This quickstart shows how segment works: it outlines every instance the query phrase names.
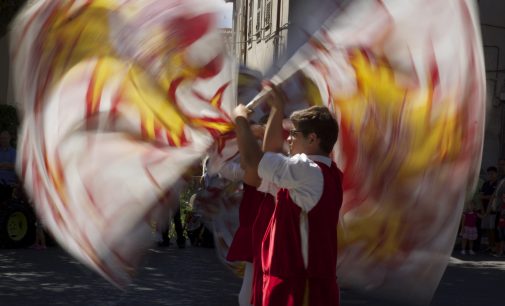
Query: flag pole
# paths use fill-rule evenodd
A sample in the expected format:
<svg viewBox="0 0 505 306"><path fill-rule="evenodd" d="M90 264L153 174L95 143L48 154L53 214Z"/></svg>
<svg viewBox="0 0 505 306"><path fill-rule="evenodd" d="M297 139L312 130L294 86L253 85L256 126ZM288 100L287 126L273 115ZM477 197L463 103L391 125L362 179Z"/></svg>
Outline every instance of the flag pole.
<svg viewBox="0 0 505 306"><path fill-rule="evenodd" d="M283 98L284 98L282 92L278 87L278 85L277 85L272 82L268 80L264 80L262 83L263 87L262 91L251 100L246 106L248 109L253 110L257 107L265 102L270 94L278 95L279 96Z"/></svg>
<svg viewBox="0 0 505 306"><path fill-rule="evenodd" d="M253 110L257 107L261 105L265 100L266 102L266 96L271 92L271 88L266 88L264 87L261 92L252 99L246 106L247 109Z"/></svg>

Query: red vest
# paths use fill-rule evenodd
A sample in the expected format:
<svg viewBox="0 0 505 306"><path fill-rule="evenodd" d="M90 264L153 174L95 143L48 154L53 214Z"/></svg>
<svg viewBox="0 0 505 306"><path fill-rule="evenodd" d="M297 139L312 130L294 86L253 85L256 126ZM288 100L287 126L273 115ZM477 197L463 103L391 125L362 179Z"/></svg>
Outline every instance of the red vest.
<svg viewBox="0 0 505 306"><path fill-rule="evenodd" d="M242 261L253 262L252 233L252 229L254 221L256 218L261 203L265 197L265 193L257 191L256 188L246 184L244 184L244 190L242 200L239 209L239 227L236 232L226 258L229 261Z"/></svg>
<svg viewBox="0 0 505 306"><path fill-rule="evenodd" d="M261 247L264 236L274 211L275 205L275 201L274 197L267 193L261 204L252 228L253 267L252 299L251 304L257 306L261 306L263 297L263 274L261 262Z"/></svg>
<svg viewBox="0 0 505 306"><path fill-rule="evenodd" d="M281 189L277 195L275 211L265 234L262 245L262 265L264 276L264 289L263 306L276 305L302 305L305 290L308 286L309 305L339 305L339 294L336 279L337 251L337 226L343 197L342 182L342 173L333 162L330 168L323 163L317 162L322 171L324 182L323 192L321 198L314 208L308 214L308 265L306 270L303 260L300 232L300 220L301 208L293 202L287 189Z"/></svg>

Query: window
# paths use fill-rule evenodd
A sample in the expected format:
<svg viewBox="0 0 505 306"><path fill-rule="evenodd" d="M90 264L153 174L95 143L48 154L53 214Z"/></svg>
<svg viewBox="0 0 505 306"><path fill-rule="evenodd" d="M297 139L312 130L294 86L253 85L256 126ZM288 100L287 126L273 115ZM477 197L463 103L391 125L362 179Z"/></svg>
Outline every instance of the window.
<svg viewBox="0 0 505 306"><path fill-rule="evenodd" d="M266 38L269 34L270 35L272 27L272 0L265 0L264 22L264 35Z"/></svg>
<svg viewBox="0 0 505 306"><path fill-rule="evenodd" d="M247 18L248 22L247 29L247 43L248 47L252 47L252 43L253 37L252 38L253 28L253 7L254 9L253 3L254 5L254 0L249 0L248 4L247 13Z"/></svg>
<svg viewBox="0 0 505 306"><path fill-rule="evenodd" d="M262 17L261 19L262 11L262 4L263 0L258 0L257 3L256 17L256 21L255 30L256 30L255 35L258 42L261 40L261 36L262 30L261 26L262 24Z"/></svg>

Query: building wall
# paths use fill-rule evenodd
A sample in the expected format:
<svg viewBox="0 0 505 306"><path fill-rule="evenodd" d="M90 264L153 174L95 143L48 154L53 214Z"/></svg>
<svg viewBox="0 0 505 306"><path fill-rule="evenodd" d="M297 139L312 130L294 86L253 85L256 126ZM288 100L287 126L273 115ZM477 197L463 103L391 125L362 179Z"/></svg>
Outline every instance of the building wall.
<svg viewBox="0 0 505 306"><path fill-rule="evenodd" d="M309 17L310 25L315 29L323 22L324 16L314 16L314 12L310 11L316 2L318 7L328 5L336 1L322 0L237 0L235 7L237 36L235 45L237 55L242 63L266 73L274 59L285 51L288 45L288 33L289 35L289 49L294 49L298 45L302 45L304 37L297 29L297 23ZM505 156L505 0L480 0L478 3L480 11L486 68L488 91L486 131L482 165L483 168L496 164L498 158ZM9 65L7 37L0 37L0 103L14 104L13 92L9 87ZM265 17L268 22L268 5L271 5L271 28L265 28ZM318 11L325 13L331 12L331 8ZM252 23L252 29L250 33L245 32ZM248 9L252 3L252 14ZM252 20L247 19L251 16Z"/></svg>
<svg viewBox="0 0 505 306"><path fill-rule="evenodd" d="M486 68L487 90L487 111L485 140L483 152L482 166L483 170L489 166L496 165L498 159L505 156L505 50L505 1L501 0L480 0L478 3L480 11L480 18Z"/></svg>
<svg viewBox="0 0 505 306"><path fill-rule="evenodd" d="M9 72L10 66L9 68L8 41L7 36L3 36L5 37L0 37L0 93L0 104L14 104L14 100L12 95L12 91L9 86L10 85L9 81Z"/></svg>
<svg viewBox="0 0 505 306"><path fill-rule="evenodd" d="M287 31L289 7L289 1L285 0L242 0L237 6L237 29L240 33L237 37L239 48L240 62L246 65L250 68L266 73L276 57L285 49L287 38Z"/></svg>
<svg viewBox="0 0 505 306"><path fill-rule="evenodd" d="M331 13L334 12L340 0L242 0L236 2L237 12L236 30L240 33L238 40L238 54L243 64L267 74L274 61L280 66L303 44L307 41L309 34L316 31ZM303 24L303 28L299 25Z"/></svg>
<svg viewBox="0 0 505 306"><path fill-rule="evenodd" d="M279 60L280 65L300 46L305 42L308 33L300 30L299 24L302 23L309 28L309 32L317 30L326 18L333 12L340 1L330 0L273 0L272 14L275 15L280 3L281 13L280 33L277 40L265 36L265 32L259 35L256 29L259 2L264 10L265 0L242 0L238 20L239 41L246 41L245 31L249 29L245 21L250 16L249 22L253 27L253 31L249 35L249 42L245 44L239 44L238 50L242 63L266 73L274 58L281 56L282 51L287 51ZM480 0L478 2L482 32L484 53L486 66L487 90L487 112L485 138L482 165L484 169L491 165L495 165L500 157L505 157L505 4L504 0ZM247 11L252 7L252 15ZM264 18L264 11L259 15Z"/></svg>

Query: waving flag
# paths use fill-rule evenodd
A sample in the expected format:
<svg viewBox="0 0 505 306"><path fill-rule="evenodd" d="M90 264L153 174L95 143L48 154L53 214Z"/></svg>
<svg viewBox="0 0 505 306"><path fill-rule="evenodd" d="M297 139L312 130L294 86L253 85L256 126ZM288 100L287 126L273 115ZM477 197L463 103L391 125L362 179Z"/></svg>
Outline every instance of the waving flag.
<svg viewBox="0 0 505 306"><path fill-rule="evenodd" d="M159 203L175 203L166 199L178 194L175 186L186 169L201 157L212 144L215 137L232 129L228 115L234 103L230 86L232 68L224 50L220 31L216 26L216 16L221 8L221 1L175 0L92 0L88 1L35 1L25 8L14 23L11 38L11 48L17 100L21 103L23 122L20 138L18 170L43 222L62 246L79 259L118 286L127 284L142 251L150 240L151 220L166 214L170 207Z"/></svg>
<svg viewBox="0 0 505 306"><path fill-rule="evenodd" d="M344 172L344 199L339 227L339 249L338 272L340 283L414 304L428 304L441 278L454 244L466 193L472 190L479 173L485 120L485 85L483 57L476 10L472 1L455 0L441 1L353 1L340 13L331 18L294 56L273 79L285 92L291 82L301 84L302 92L315 92L311 99L295 98L294 103L325 105L334 110L340 122L340 133L334 157Z"/></svg>
<svg viewBox="0 0 505 306"><path fill-rule="evenodd" d="M241 202L243 191L241 182L233 182L215 175L210 175L206 177L205 188L200 189L195 195L195 199L193 205L193 211L202 216L202 220L207 228L211 229L213 233L214 243L218 258L237 275L243 275L244 269L244 264L240 262L231 262L226 260L227 253L232 243L234 235L239 227L239 207Z"/></svg>
<svg viewBox="0 0 505 306"><path fill-rule="evenodd" d="M221 5L219 0L91 0L87 1L38 1L25 8L14 24L11 41L16 97L21 102L24 120L19 149L19 170L42 218L59 242L75 256L119 286L127 283L150 233L150 220L168 210L169 198L176 195L182 173L212 147L216 170L221 162L237 154L229 114L234 104L232 69L215 23L215 15ZM484 128L485 86L483 58L476 11L471 0L428 1L424 0L354 0L329 19L298 52L288 50L294 55L270 81L279 85L290 103L285 113L314 104L325 105L334 111L342 129L333 156L344 172L344 200L339 227L339 257L338 270L340 283L417 304L429 303L445 268L454 240L466 192L472 189L480 164ZM224 250L236 223L226 221L236 217L215 213L219 218ZM249 80L255 91L259 88L253 72ZM305 32L311 34L314 26L312 22ZM208 209L226 205L224 201ZM268 113L263 106L257 110Z"/></svg>

